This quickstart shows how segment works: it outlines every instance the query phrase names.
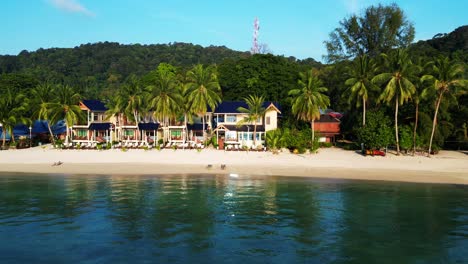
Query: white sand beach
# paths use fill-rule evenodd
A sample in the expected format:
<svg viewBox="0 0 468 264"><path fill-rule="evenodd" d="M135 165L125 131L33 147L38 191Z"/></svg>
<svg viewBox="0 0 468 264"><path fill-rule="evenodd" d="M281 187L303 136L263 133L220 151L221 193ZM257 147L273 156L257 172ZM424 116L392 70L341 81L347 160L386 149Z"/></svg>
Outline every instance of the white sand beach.
<svg viewBox="0 0 468 264"><path fill-rule="evenodd" d="M403 155L398 156L389 153L386 157L374 156L363 156L353 151L347 151L335 148L321 149L318 154L303 154L299 155L283 152L276 155L270 152L223 151L210 149L205 149L199 152L195 150L175 150L169 149L148 151L133 149L124 152L120 150L57 150L47 146L28 149L0 151L0 172L13 172L75 174L141 175L194 174L233 174L255 176L273 175L347 179L380 180L389 181L439 183L468 184L468 156L466 152L450 151L442 151L437 155L432 157ZM59 166L51 166L58 161L64 162ZM221 168L221 164L225 164L225 169Z"/></svg>

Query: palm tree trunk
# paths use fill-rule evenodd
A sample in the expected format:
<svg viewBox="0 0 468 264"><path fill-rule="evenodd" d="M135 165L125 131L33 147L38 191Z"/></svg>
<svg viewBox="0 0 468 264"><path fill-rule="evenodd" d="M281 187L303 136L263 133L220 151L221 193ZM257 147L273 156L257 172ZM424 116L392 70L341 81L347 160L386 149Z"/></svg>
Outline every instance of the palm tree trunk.
<svg viewBox="0 0 468 264"><path fill-rule="evenodd" d="M366 101L364 97L363 98L363 127L365 126L366 122Z"/></svg>
<svg viewBox="0 0 468 264"><path fill-rule="evenodd" d="M68 143L69 135L69 127L67 123L66 126L66 135L65 142Z"/></svg>
<svg viewBox="0 0 468 264"><path fill-rule="evenodd" d="M183 135L183 144L185 144L188 132L187 127L187 115L188 114L184 113L184 125L185 135Z"/></svg>
<svg viewBox="0 0 468 264"><path fill-rule="evenodd" d="M135 140L137 140L138 141L140 137L140 131L138 125L138 113L137 111L133 111L134 116L135 120L136 130Z"/></svg>
<svg viewBox="0 0 468 264"><path fill-rule="evenodd" d="M312 141L311 143L312 145L312 149L313 147L315 137L314 132L314 120L311 121L311 125L312 139L311 137Z"/></svg>
<svg viewBox="0 0 468 264"><path fill-rule="evenodd" d="M398 124L397 120L398 114L398 95L396 95L395 106L395 135L396 139L397 155L400 155L399 141L398 130Z"/></svg>
<svg viewBox="0 0 468 264"><path fill-rule="evenodd" d="M255 121L254 123L254 127L253 136L253 144L255 148L256 146L256 129L257 125Z"/></svg>
<svg viewBox="0 0 468 264"><path fill-rule="evenodd" d="M437 123L437 119L438 111L443 94L443 91L442 91L439 96L438 100L437 101L436 108L433 121L433 125L431 134L429 146L428 155L429 156L431 155L431 151L433 139L435 131L435 128Z"/></svg>
<svg viewBox="0 0 468 264"><path fill-rule="evenodd" d="M415 155L416 149L416 138L418 122L419 110L419 103L416 103L416 104L415 121L413 135L413 156Z"/></svg>
<svg viewBox="0 0 468 264"><path fill-rule="evenodd" d="M53 144L55 147L55 140L51 129L49 121L48 122L47 124L48 128L51 138Z"/></svg>
<svg viewBox="0 0 468 264"><path fill-rule="evenodd" d="M202 124L203 138L203 142L206 148L206 144L205 131L205 118L203 114L202 119Z"/></svg>
<svg viewBox="0 0 468 264"><path fill-rule="evenodd" d="M6 132L4 127L3 126L2 133L2 147L5 147L6 139Z"/></svg>
<svg viewBox="0 0 468 264"><path fill-rule="evenodd" d="M15 142L13 129L12 128L10 135L11 133L11 141L14 143Z"/></svg>

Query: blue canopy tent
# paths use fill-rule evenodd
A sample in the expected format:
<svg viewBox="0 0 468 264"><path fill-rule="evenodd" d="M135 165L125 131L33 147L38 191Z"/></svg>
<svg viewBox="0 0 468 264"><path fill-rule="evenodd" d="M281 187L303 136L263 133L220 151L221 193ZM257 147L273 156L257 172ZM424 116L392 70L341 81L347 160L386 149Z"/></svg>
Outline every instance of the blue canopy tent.
<svg viewBox="0 0 468 264"><path fill-rule="evenodd" d="M48 125L48 121L40 120L36 120L33 124L32 129L32 133L35 134L49 134ZM64 121L62 120L51 126L52 133L55 135L62 134L66 133L66 126Z"/></svg>
<svg viewBox="0 0 468 264"><path fill-rule="evenodd" d="M34 135L39 134L48 134L49 132L47 125L48 121L37 120L33 123L31 131L29 131L29 127L24 124L20 124L16 125L13 129L13 133L16 140L23 136L29 139L30 133ZM51 127L52 133L55 135L62 134L66 133L66 126L64 121L60 121ZM7 131L5 135L7 141L11 141L11 135ZM3 127L0 127L0 140L4 139L3 138Z"/></svg>

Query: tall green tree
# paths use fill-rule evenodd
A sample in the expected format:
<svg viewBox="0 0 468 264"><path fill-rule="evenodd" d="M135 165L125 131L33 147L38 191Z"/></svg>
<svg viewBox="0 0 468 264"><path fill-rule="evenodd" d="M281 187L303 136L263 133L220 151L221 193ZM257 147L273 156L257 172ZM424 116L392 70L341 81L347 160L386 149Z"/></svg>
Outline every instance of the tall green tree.
<svg viewBox="0 0 468 264"><path fill-rule="evenodd" d="M33 120L38 119L47 121L47 124L50 135L51 140L54 146L55 142L54 136L51 129L51 122L50 118L51 110L51 104L55 101L54 94L55 94L54 87L51 83L47 82L43 82L45 83L41 83L31 90L31 104L32 118Z"/></svg>
<svg viewBox="0 0 468 264"><path fill-rule="evenodd" d="M216 68L213 66L204 67L200 63L199 65L194 66L191 70L187 72L187 76L188 98L191 103L193 112L201 116L202 116L203 127L204 141L206 145L205 132L205 117L207 110L208 105L213 111L217 105L221 102L221 89L218 81Z"/></svg>
<svg viewBox="0 0 468 264"><path fill-rule="evenodd" d="M3 133L2 142L2 146L5 146L6 138L6 134L9 133L11 137L11 141L14 142L14 138L13 129L15 125L21 122L26 124L27 120L24 115L28 109L28 101L24 94L20 92L14 91L10 88L6 88L6 89L0 98L0 124L2 124Z"/></svg>
<svg viewBox="0 0 468 264"><path fill-rule="evenodd" d="M440 105L443 98L444 94L455 96L466 90L467 82L463 77L464 69L462 65L456 62L452 61L447 57L440 57L434 61L432 69L433 73L430 75L424 75L422 78L423 81L431 81L433 89L437 92L437 99L435 103L435 109L431 134L428 152L428 156L431 154L432 146L433 139L437 123L437 117Z"/></svg>
<svg viewBox="0 0 468 264"><path fill-rule="evenodd" d="M394 124L395 126L395 135L397 150L397 155L400 155L400 150L398 132L398 107L411 98L414 93L416 88L410 80L414 74L414 68L410 60L406 51L402 49L398 49L388 54L382 54L387 72L376 75L372 80L375 83L379 85L384 84L384 89L378 100L390 103L393 99L395 106Z"/></svg>
<svg viewBox="0 0 468 264"><path fill-rule="evenodd" d="M324 109L328 107L330 103L329 97L324 94L327 90L327 88L323 86L323 82L317 77L313 69L308 71L300 73L300 78L298 81L298 88L290 90L288 94L293 97L292 102L292 113L300 120L310 123L312 134L312 145L315 137L314 128L314 121L320 118L320 109Z"/></svg>
<svg viewBox="0 0 468 264"><path fill-rule="evenodd" d="M240 106L237 110L242 113L246 113L248 117L245 117L241 120L238 123L238 125L248 124L253 122L254 126L253 137L253 145L256 146L256 136L257 124L258 120L263 118L266 112L266 110L263 106L265 99L263 96L254 95L250 95L244 99L248 107L247 108L241 107Z"/></svg>
<svg viewBox="0 0 468 264"><path fill-rule="evenodd" d="M56 98L54 102L50 104L50 112L51 110L50 120L53 124L61 120L64 120L66 125L66 142L69 142L70 138L70 128L75 124L84 119L83 112L79 107L79 103L81 96L77 93L74 90L71 86L65 85L56 85L55 90Z"/></svg>
<svg viewBox="0 0 468 264"><path fill-rule="evenodd" d="M340 22L340 26L330 33L330 40L325 42L328 54L325 58L330 62L334 62L349 59L366 54L372 57L375 57L382 53L386 53L392 49L406 47L413 41L415 32L413 24L407 18L403 11L395 4L385 6L380 4L376 6L371 6L365 9L362 14L358 15L354 14Z"/></svg>
<svg viewBox="0 0 468 264"><path fill-rule="evenodd" d="M376 87L371 81L375 74L377 68L374 60L370 58L366 55L363 55L356 58L352 65L349 69L350 78L345 81L345 85L349 86L349 90L351 94L349 101L356 99L356 106L358 107L362 104L363 111L362 122L362 126L366 126L366 107L369 97L369 91Z"/></svg>
<svg viewBox="0 0 468 264"><path fill-rule="evenodd" d="M170 120L176 117L179 109L179 106L182 100L181 95L180 85L177 80L176 75L176 69L172 65L164 63L160 63L156 70L152 72L154 76L152 85L147 87L151 97L151 109L152 107L154 117L167 126Z"/></svg>

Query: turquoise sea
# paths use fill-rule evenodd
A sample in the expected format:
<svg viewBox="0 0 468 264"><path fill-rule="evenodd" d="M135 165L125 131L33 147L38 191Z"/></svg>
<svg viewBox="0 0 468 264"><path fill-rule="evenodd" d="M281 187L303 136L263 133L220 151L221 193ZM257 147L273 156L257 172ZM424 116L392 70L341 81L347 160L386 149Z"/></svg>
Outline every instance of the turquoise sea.
<svg viewBox="0 0 468 264"><path fill-rule="evenodd" d="M49 175L0 174L0 263L322 263L468 263L468 186L357 181L343 181L288 177L259 177L219 175L135 176Z"/></svg>

